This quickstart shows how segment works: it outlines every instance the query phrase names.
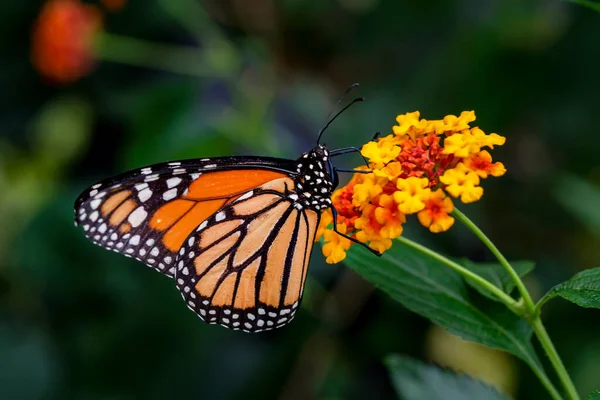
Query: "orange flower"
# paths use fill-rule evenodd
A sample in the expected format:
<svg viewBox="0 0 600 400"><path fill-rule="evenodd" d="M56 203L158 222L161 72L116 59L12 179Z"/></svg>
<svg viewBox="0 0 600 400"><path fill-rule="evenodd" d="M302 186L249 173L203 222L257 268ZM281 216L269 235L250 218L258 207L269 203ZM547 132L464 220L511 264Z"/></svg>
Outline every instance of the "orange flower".
<svg viewBox="0 0 600 400"><path fill-rule="evenodd" d="M455 209L450 196L458 198L465 203L477 201L483 196L483 189L479 182L489 176L502 176L506 171L501 162L492 163L491 154L481 148L505 144L505 138L496 134L486 134L478 127L469 127L475 119L474 111L465 111L458 116L450 115L441 120L428 121L420 118L419 111L397 116L398 125L392 128L393 133L363 145L361 152L368 160L373 174L355 174L350 183L333 194L332 201L338 215L338 229L353 238L380 252L390 249L393 240L402 234L407 215L416 214L420 223L434 233L446 231L454 224L454 218L450 214ZM331 228L332 214L328 209L322 219L317 239L323 234L325 245L323 251L327 258L327 262L334 263L344 258L351 243L335 238Z"/></svg>
<svg viewBox="0 0 600 400"><path fill-rule="evenodd" d="M492 157L488 151L483 150L481 152L474 154L470 157L464 160L464 163L467 168L475 172L479 177L484 179L491 175L497 177L504 175L506 170L503 164L499 162L492 163Z"/></svg>
<svg viewBox="0 0 600 400"><path fill-rule="evenodd" d="M346 256L346 252L349 248L352 242L331 230L329 230L324 233L325 241L327 242L323 247L322 251L326 258L326 262L331 264L341 262ZM342 233L346 233L346 226L343 224L338 224L338 230Z"/></svg>
<svg viewBox="0 0 600 400"><path fill-rule="evenodd" d="M454 218L449 215L454 209L454 206L450 197L446 196L442 189L438 189L438 190L429 194L429 196L424 199L425 208L419 212L417 216L420 223L434 233L446 231L454 224Z"/></svg>
<svg viewBox="0 0 600 400"><path fill-rule="evenodd" d="M82 3L77 0L49 0L43 7L33 28L32 45L32 63L42 76L55 83L62 84L70 83L85 75L91 71L94 64L93 45L94 37L100 30L102 26L101 14L96 7Z"/></svg>

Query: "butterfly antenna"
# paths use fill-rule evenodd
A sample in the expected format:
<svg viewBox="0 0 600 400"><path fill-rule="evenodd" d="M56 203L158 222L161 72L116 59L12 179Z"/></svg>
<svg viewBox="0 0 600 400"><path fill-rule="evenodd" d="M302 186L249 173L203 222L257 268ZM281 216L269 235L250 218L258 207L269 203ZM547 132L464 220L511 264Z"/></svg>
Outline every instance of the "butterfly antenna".
<svg viewBox="0 0 600 400"><path fill-rule="evenodd" d="M351 102L343 108L331 118L326 123L320 130L318 134L317 143L318 145L322 136L325 131L335 119L354 104L358 102L361 102L365 100L364 98L360 97L361 98L356 98Z"/></svg>
<svg viewBox="0 0 600 400"><path fill-rule="evenodd" d="M341 103L349 92L353 90L355 88L359 86L359 83L354 83L351 85L346 89L328 115L327 114L326 120L329 120L337 108Z"/></svg>

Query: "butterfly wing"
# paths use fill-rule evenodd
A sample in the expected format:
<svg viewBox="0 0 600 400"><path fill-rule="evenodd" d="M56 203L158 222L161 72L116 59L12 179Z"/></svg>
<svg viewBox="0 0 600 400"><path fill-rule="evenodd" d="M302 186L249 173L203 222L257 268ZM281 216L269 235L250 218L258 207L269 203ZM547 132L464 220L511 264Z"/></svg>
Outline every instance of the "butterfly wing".
<svg viewBox="0 0 600 400"><path fill-rule="evenodd" d="M75 202L75 224L82 227L87 237L96 244L139 260L168 276L175 274L174 262L185 239L204 221L229 202L253 188L274 180L288 177L293 169L293 161L264 157L223 157L210 159L190 160L158 164L129 172L101 182L90 187Z"/></svg>
<svg viewBox="0 0 600 400"><path fill-rule="evenodd" d="M175 277L177 286L188 306L209 324L220 324L229 328L255 332L279 327L291 322L301 299L310 256L320 216L318 212L301 206L296 201L298 196L294 189L294 181L286 177L271 181L252 190L223 206L217 213L205 220L185 242L178 255Z"/></svg>

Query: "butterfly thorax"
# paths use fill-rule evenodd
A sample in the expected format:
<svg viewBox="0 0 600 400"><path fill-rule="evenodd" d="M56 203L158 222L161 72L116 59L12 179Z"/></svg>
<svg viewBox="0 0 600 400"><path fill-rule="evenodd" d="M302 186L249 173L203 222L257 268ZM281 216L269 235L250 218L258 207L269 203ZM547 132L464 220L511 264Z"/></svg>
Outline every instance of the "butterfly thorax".
<svg viewBox="0 0 600 400"><path fill-rule="evenodd" d="M329 153L326 147L322 145L318 145L308 152L303 154L297 161L297 175L294 179L298 197L295 206L300 209L304 207L318 211L331 207L331 193L335 189L332 174L336 174L331 168L329 158Z"/></svg>

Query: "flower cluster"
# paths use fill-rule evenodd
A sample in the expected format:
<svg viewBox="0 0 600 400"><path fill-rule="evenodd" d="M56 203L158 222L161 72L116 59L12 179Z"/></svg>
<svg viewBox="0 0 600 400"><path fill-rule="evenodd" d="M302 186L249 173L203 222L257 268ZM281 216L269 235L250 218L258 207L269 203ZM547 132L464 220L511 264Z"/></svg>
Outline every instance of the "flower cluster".
<svg viewBox="0 0 600 400"><path fill-rule="evenodd" d="M496 134L485 134L479 127L469 127L476 117L473 111L465 111L460 116L448 115L444 119L430 121L420 118L419 111L397 116L398 125L392 127L394 133L363 145L361 152L369 161L369 168L359 167L372 173L357 173L346 186L334 192L332 200L337 213L337 230L382 253L391 247L393 239L401 236L407 215L416 214L420 223L434 233L446 231L454 224L454 218L450 215L454 208L453 198L469 203L479 200L484 193L479 181L491 175L497 177L507 172L501 162L493 162L490 153L484 149L504 144L505 138ZM352 242L333 231L333 215L329 209L323 215L317 236L324 239L323 253L327 258L328 264L343 261Z"/></svg>
<svg viewBox="0 0 600 400"><path fill-rule="evenodd" d="M44 5L34 25L32 35L31 61L42 77L55 84L68 84L88 74L93 68L95 63L94 42L103 25L103 19L101 10L93 5L84 3L80 0L48 0ZM126 0L101 0L102 4L108 11L116 11L125 5Z"/></svg>

